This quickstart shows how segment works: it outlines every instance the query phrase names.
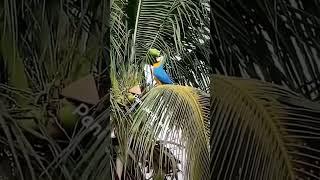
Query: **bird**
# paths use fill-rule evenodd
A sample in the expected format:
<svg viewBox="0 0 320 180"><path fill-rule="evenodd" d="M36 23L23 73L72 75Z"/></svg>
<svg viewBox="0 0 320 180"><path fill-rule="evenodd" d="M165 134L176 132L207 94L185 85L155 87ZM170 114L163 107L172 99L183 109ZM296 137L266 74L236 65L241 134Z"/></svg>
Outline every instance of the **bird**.
<svg viewBox="0 0 320 180"><path fill-rule="evenodd" d="M163 57L161 56L156 58L156 62L152 64L153 74L157 83L157 84L161 85L162 84L173 84L173 82L172 80L165 70L164 70L162 62Z"/></svg>

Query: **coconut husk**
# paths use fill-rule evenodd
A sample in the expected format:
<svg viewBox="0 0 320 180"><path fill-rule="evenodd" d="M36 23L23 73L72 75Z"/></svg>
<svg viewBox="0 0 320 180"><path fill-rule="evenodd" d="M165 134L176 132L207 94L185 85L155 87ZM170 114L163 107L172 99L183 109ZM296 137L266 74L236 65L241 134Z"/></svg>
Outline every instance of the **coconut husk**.
<svg viewBox="0 0 320 180"><path fill-rule="evenodd" d="M63 89L62 90L61 95L67 98L68 98L82 102L89 104L95 105L96 104L99 102L99 97L98 92L95 81L93 75L89 75L72 83L68 86Z"/></svg>
<svg viewBox="0 0 320 180"><path fill-rule="evenodd" d="M142 93L141 90L140 85L137 85L135 86L130 89L129 90L130 94L131 93L140 95Z"/></svg>

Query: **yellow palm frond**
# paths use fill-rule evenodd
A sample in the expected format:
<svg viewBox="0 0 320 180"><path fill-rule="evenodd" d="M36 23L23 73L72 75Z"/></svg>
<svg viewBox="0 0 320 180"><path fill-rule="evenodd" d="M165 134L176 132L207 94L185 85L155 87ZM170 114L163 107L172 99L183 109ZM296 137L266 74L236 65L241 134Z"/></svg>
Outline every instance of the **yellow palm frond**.
<svg viewBox="0 0 320 180"><path fill-rule="evenodd" d="M169 160L164 158L166 154L164 148L160 148L160 156L154 156L155 143L160 140L164 146L173 146L172 154L178 156L182 152L182 164L185 164L184 168L185 179L209 179L209 146L208 113L207 108L209 104L209 100L208 96L204 96L200 91L194 88L190 87L175 85L161 85L149 91L143 99L143 103L134 115L134 119L131 130L132 138L130 146L138 159L144 166L146 162L150 162L152 169L152 162L160 162L159 172L165 168L160 165L169 163L176 165L174 160Z"/></svg>
<svg viewBox="0 0 320 180"><path fill-rule="evenodd" d="M320 136L320 105L310 101L301 96L282 87L272 84L260 81L220 76L214 76L211 88L211 109L212 113L211 122L211 133L212 137L210 142L212 163L211 166L213 179L282 179L320 179L319 157L320 153L318 144Z"/></svg>

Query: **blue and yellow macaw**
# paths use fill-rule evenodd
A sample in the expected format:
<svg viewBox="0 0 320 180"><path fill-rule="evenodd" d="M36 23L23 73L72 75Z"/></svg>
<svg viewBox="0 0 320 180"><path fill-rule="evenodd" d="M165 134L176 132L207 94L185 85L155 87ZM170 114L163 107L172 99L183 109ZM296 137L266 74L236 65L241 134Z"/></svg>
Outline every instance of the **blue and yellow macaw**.
<svg viewBox="0 0 320 180"><path fill-rule="evenodd" d="M152 65L153 69L153 74L156 79L156 80L158 83L159 84L173 84L173 82L170 77L166 72L163 67L163 65L161 61L159 61L157 62Z"/></svg>
<svg viewBox="0 0 320 180"><path fill-rule="evenodd" d="M152 64L153 73L152 73L155 78L156 81L158 85L165 84L173 84L173 82L170 77L166 72L163 67L162 60L163 59L160 55L160 51L159 51L155 49L150 49L150 51L149 51L152 56L156 57L156 62Z"/></svg>

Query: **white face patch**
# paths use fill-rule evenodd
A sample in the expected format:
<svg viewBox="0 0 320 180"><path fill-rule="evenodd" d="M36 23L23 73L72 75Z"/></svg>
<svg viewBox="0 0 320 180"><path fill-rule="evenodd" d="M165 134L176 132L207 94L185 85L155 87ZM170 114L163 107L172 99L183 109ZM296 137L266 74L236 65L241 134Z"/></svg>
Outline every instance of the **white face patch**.
<svg viewBox="0 0 320 180"><path fill-rule="evenodd" d="M162 61L163 60L163 56L159 56L161 57L157 57L156 60L158 62Z"/></svg>

